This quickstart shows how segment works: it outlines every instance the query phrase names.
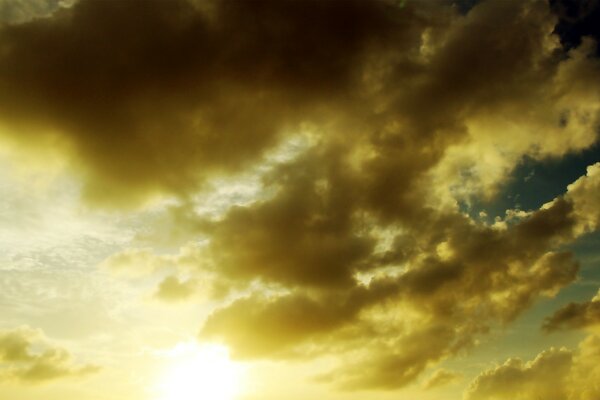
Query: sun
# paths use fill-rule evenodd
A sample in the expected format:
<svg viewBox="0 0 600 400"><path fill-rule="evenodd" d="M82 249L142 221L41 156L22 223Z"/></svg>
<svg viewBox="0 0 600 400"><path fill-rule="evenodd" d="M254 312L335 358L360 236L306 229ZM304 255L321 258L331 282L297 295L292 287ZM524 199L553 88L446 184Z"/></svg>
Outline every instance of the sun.
<svg viewBox="0 0 600 400"><path fill-rule="evenodd" d="M212 344L202 345L195 343L181 343L169 352L170 363L158 385L159 400L234 400L240 391L242 372L241 366L231 361L226 347Z"/></svg>

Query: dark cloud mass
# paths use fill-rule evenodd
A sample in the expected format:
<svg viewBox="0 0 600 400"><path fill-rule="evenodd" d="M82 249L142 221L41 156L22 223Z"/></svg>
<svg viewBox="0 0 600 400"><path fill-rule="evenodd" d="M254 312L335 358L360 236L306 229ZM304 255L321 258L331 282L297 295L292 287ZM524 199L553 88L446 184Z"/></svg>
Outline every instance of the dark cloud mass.
<svg viewBox="0 0 600 400"><path fill-rule="evenodd" d="M289 286L293 281L297 286L293 294L264 298L254 296L240 300L210 315L201 334L206 337L220 337L230 344L236 355L243 357L260 357L280 355L294 348L323 346L321 351L327 352L333 334L337 346L352 348L358 340L370 349L359 365L349 364L321 378L334 381L343 389L404 387L432 363L471 346L478 335L487 332L495 321L510 322L541 295L551 295L575 279L578 266L571 253L546 250L572 240L577 223L573 216L573 205L568 197L557 200L548 208L535 212L509 227L502 229L474 224L465 216L442 216L426 230L413 230L413 243L419 250L400 259L407 269L397 277L373 278L367 286L351 283L352 270L345 271L348 277L347 289L315 289L313 284L285 276L272 275L265 278ZM375 254L363 271L376 273L385 257ZM271 252L269 246L253 245L254 252ZM297 273L289 266L285 271L292 276ZM399 257L387 257L393 264ZM322 276L322 283L327 284L329 278ZM403 253L399 247L389 251ZM273 244L278 239L276 235L271 238ZM221 223L230 223L227 216ZM447 253L438 251L441 245ZM240 279L247 279L242 271Z"/></svg>
<svg viewBox="0 0 600 400"><path fill-rule="evenodd" d="M581 303L570 303L558 310L551 316L546 319L543 328L548 331L553 331L561 329L576 329L596 326L596 325L600 324L600 295L598 295L589 301Z"/></svg>
<svg viewBox="0 0 600 400"><path fill-rule="evenodd" d="M151 1L83 1L48 18L4 27L0 36L1 60L0 76L2 119L20 135L27 135L28 128L55 132L65 139L87 175L88 195L101 200L105 189L117 189L122 196L134 196L154 191L180 192L188 190L208 173L239 170L269 146L287 129L295 129L300 122L319 118L329 104L353 94L349 90L360 77L360 65L371 47L390 46L393 40L401 43L413 24L410 13L380 2L324 2L268 1L251 2L235 1L217 2L203 12L184 1Z"/></svg>
<svg viewBox="0 0 600 400"><path fill-rule="evenodd" d="M268 178L268 185L276 187L278 191L273 198L251 207L237 207L230 210L224 219L214 224L209 231L212 238L210 247L211 255L220 273L235 279L247 280L257 277L282 283L322 286L331 286L352 284L351 270L358 269L372 251L375 242L368 232L359 232L360 219L355 215L354 203L362 195L354 174L340 158L341 148L333 151L310 153L275 172Z"/></svg>
<svg viewBox="0 0 600 400"><path fill-rule="evenodd" d="M220 305L206 320L200 336L223 340L239 358L311 356L332 353L347 361L317 377L342 389L397 389L413 382L428 368L475 345L479 337L500 325L510 323L541 296L552 296L576 279L579 263L564 246L600 226L600 164L593 165L560 196L536 210L509 210L492 224L470 216L458 205L497 194L523 156L539 160L585 149L597 142L600 117L600 65L589 37L566 51L553 31L558 20L547 3L536 1L484 1L462 14L451 2L266 0L244 1L113 1L83 0L48 17L0 27L0 116L2 135L15 141L36 143L48 135L56 141L83 182L87 201L107 205L137 204L152 196L176 198L176 236L190 238L196 244L182 256L168 259L173 265L185 258L199 276L211 276ZM220 213L202 214L194 196L211 186L207 182L224 176L237 177L256 170L261 193L247 203L228 206ZM530 365L513 361L473 384L471 399L496 390L496 375L530 375L564 353L552 351ZM182 282L175 274L163 280L155 296L169 301L192 297L196 276ZM118 270L137 260L153 271L161 261L151 251L131 249L110 258ZM308 143L297 153L268 162L269 156L300 135ZM440 375L432 386L449 382L456 376Z"/></svg>

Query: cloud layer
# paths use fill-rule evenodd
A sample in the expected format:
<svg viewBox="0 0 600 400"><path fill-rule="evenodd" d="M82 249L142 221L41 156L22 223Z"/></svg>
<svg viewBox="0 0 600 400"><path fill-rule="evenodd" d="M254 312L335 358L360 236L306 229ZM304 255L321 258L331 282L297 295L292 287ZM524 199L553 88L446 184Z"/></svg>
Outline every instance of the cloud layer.
<svg viewBox="0 0 600 400"><path fill-rule="evenodd" d="M185 2L84 0L44 18L0 27L0 120L3 137L27 148L49 139L67 159L83 183L87 203L115 206L137 205L154 196L175 201L171 237L184 238L175 257L152 250L129 249L108 259L105 264L125 271L137 262L150 275L168 264L175 274L163 279L155 296L169 301L190 298L201 281L221 303L202 326L200 336L225 341L239 358L309 357L333 352L343 362L317 377L344 389L396 389L410 384L429 367L476 344L479 337L499 325L508 324L542 296L552 296L575 279L579 262L563 247L600 225L600 164L595 164L560 196L536 210L511 210L493 223L469 215L472 200L494 198L523 156L541 160L585 149L597 141L600 113L600 65L590 39L567 51L553 32L557 19L546 2L485 1L463 15L449 3L377 1L299 1L285 0ZM221 180L252 172L259 194L243 204L233 203L218 213L202 213L199 197ZM568 356L554 349L528 365L514 360L489 376L522 375L521 381L555 377L543 366ZM474 386L472 397L496 392L495 378L481 378ZM272 161L269 155L300 137L304 144L293 154ZM151 237L169 236L159 225Z"/></svg>

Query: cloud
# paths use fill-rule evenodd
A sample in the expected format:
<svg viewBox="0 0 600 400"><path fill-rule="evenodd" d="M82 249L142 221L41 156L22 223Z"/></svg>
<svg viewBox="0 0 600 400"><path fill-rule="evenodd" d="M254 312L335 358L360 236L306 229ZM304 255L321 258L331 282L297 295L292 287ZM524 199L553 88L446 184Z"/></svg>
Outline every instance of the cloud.
<svg viewBox="0 0 600 400"><path fill-rule="evenodd" d="M569 303L558 310L551 316L545 319L543 329L550 332L562 329L578 329L596 326L596 325L600 324L600 290L599 293L590 301L579 303Z"/></svg>
<svg viewBox="0 0 600 400"><path fill-rule="evenodd" d="M234 284L243 289L249 278L276 285L285 294L273 295L254 294L213 311L202 329L202 336L223 339L238 357L283 357L299 352L353 354L344 364L320 376L320 380L330 382L343 389L391 389L408 385L428 367L474 345L479 337L497 325L511 322L541 296L553 296L562 288L575 280L579 265L571 252L557 250L587 231L580 227L591 215L577 212L596 194L594 174L588 174L569 186L566 194L532 212L512 214L504 221L489 226L458 213L428 213L425 226L420 224L396 236L384 251L372 249L363 256L360 263L346 263L347 268L337 271L346 275L336 286L328 286L327 276L314 274L325 283L305 281L293 268L308 274L310 269L282 264L278 270L268 274L256 268L242 250L236 267L249 269L232 273L225 268L221 273L231 279L242 278ZM287 247L276 244L291 230L294 235L302 232L300 223L273 223L278 229L261 229L261 242L255 241L247 248L253 254L276 254L284 260ZM289 190L298 203L306 196L315 196L314 187L294 183L289 186L281 185L279 193L269 200L231 211L234 215L272 207L279 212L288 211L294 216L300 215L295 208L278 206ZM248 219L235 230L226 231L234 242L216 249L243 249L247 234L252 237L254 219ZM213 232L218 232L219 224L231 224L230 214L217 221ZM358 280L357 273L370 277L365 281ZM364 351L354 354L358 342ZM290 261L304 260L300 254ZM255 264L262 268L270 262L263 262ZM288 245L298 248L298 240ZM324 216L337 215L328 211Z"/></svg>
<svg viewBox="0 0 600 400"><path fill-rule="evenodd" d="M217 338L225 341L231 348L234 356L243 358L266 357L279 357L287 355L299 344L310 343L310 339L328 334L351 323L362 309L374 304L391 295L397 289L395 283L382 282L369 289L362 287L355 287L348 291L342 290L319 292L296 291L291 293L267 295L257 294L238 299L226 306L216 310L210 315L202 329L201 336L209 338Z"/></svg>
<svg viewBox="0 0 600 400"><path fill-rule="evenodd" d="M358 268L372 251L375 242L368 232L362 233L354 228L360 223L354 214L353 201L359 194L353 180L352 172L347 170L339 154L332 152L310 154L281 167L269 177L268 185L277 192L271 199L254 204L250 207L234 207L207 232L210 236L209 255L220 275L234 279L245 280L257 278L289 285L322 286L334 286L352 284L351 270Z"/></svg>
<svg viewBox="0 0 600 400"><path fill-rule="evenodd" d="M579 262L563 247L598 226L599 163L558 197L538 210L515 212L491 225L466 215L459 206L474 198L493 198L524 155L540 160L587 148L596 141L600 113L599 62L591 57L590 40L566 52L553 32L557 19L545 2L485 1L461 16L450 4L384 1L304 2L289 0L193 2L84 0L47 18L0 28L0 119L12 141L38 142L44 134L55 139L82 180L87 201L109 205L137 204L153 196L176 196L172 239L203 244L173 256L154 250L127 250L108 259L105 265L154 273L167 266L173 273L158 286L158 297L183 298L192 294L191 282L177 279L180 263L185 264L192 278L208 273L221 305L206 319L200 335L225 340L237 357L279 357L333 353L349 361L320 376L341 388L394 389L411 384L427 368L476 344L478 337L499 325L510 323L541 296L552 296L575 279ZM237 176L248 171L260 171L258 196L214 213L202 213L201 194L211 189L219 176ZM291 157L272 162L265 155L302 133L309 143Z"/></svg>
<svg viewBox="0 0 600 400"><path fill-rule="evenodd" d="M111 272L123 279L128 279L130 283L135 284L150 276L160 281L153 294L155 299L167 302L178 302L192 299L218 297L220 280L203 268L203 259L202 246L193 243L182 247L175 253L158 253L150 248L127 248L104 259L98 266ZM201 292L203 296L196 296Z"/></svg>
<svg viewBox="0 0 600 400"><path fill-rule="evenodd" d="M431 389L451 384L461 379L462 375L459 373L443 369L439 369L434 372L423 384L424 389Z"/></svg>
<svg viewBox="0 0 600 400"><path fill-rule="evenodd" d="M159 268L163 263L160 257L154 254L150 249L144 248L134 248L130 249L126 249L110 256L101 263L100 267L105 268L116 274L122 274L135 275L139 274L144 275L152 272Z"/></svg>
<svg viewBox="0 0 600 400"><path fill-rule="evenodd" d="M411 10L404 10L382 2L348 1L342 8L333 3L261 0L261 7L238 1L211 2L212 7L196 7L187 1L113 2L87 0L57 12L52 17L2 28L0 86L13 95L0 98L3 112L0 118L12 131L33 141L43 132L58 136L65 145L86 183L85 192L89 199L107 203L130 202L152 193L184 193L197 188L206 175L239 171L258 158L265 149L274 145L285 132L297 128L303 121L321 121L328 108L338 108L360 76L360 66L371 49L400 44L417 22ZM311 19L311 29L305 29L306 17Z"/></svg>
<svg viewBox="0 0 600 400"><path fill-rule="evenodd" d="M47 17L57 10L60 7L68 7L73 1L57 0L24 0L20 1L0 0L0 25L5 24L16 24L26 22L36 18Z"/></svg>
<svg viewBox="0 0 600 400"><path fill-rule="evenodd" d="M234 356L243 358L248 357L271 356L291 345L305 340L311 336L328 331L344 323L349 318L344 313L343 306L334 307L328 306L302 295L290 295L270 300L258 297L253 297L237 300L226 308L218 310L209 317L202 330L202 336L210 338L222 338L232 348ZM345 313L355 314L356 310L351 309Z"/></svg>
<svg viewBox="0 0 600 400"><path fill-rule="evenodd" d="M465 394L465 400L502 400L507 399L528 400L547 399L592 400L597 398L600 394L600 387L598 383L600 376L597 360L600 355L600 338L596 335L590 335L581 342L577 351L570 351L563 348L559 349L553 348L543 351L533 361L525 362L517 358L511 358L501 365L483 372L473 380Z"/></svg>
<svg viewBox="0 0 600 400"><path fill-rule="evenodd" d="M575 360L575 367L572 371L571 377L573 381L572 392L572 398L575 400L592 400L600 397L600 368L597 361L600 356L600 337L597 335L590 335L582 341L579 346L579 352Z"/></svg>
<svg viewBox="0 0 600 400"><path fill-rule="evenodd" d="M319 380L331 382L341 389L378 388L390 389L404 386L414 380L428 366L474 344L477 336L485 333L496 320L510 321L529 306L539 295L553 295L556 291L574 280L578 266L571 253L546 252L547 247L563 243L564 238L571 240L572 230L576 223L570 216L573 208L568 202L556 200L551 206L533 213L506 230L468 224L452 226L452 235L445 237L451 260L429 259L396 277L373 278L367 286L357 285L345 290L298 289L290 294L268 296L256 295L238 300L214 312L208 319L202 330L202 337L223 339L232 349L234 356L244 358L267 357L287 357L297 352L349 352L359 343L364 351L331 372L320 375Z"/></svg>
<svg viewBox="0 0 600 400"><path fill-rule="evenodd" d="M88 200L112 204L134 203L156 194L190 195L210 176L240 172L260 161L262 154L305 126L315 127L326 144L334 137L353 144L351 151L375 155L360 161L367 179L366 196L375 212L387 216L407 212L420 195L418 187L422 174L440 164L439 179L450 178L453 168L467 168L483 151L490 160L489 167L477 166L476 179L465 186L490 191L522 155L530 152L535 156L559 155L588 146L597 138L594 129L598 124L598 95L592 88L597 80L598 63L586 57L586 45L573 50L567 59L560 58L560 41L551 35L556 19L546 4L531 2L517 6L494 0L477 5L464 17L450 7L409 2L402 5L389 1L359 2L305 2L261 0L260 7L229 0L211 2L207 7L184 1L112 2L85 0L55 12L52 16L2 28L0 84L7 95L0 97L3 112L0 118L15 141L35 142L47 135L55 137L84 181ZM493 151L502 143L503 155ZM545 131L544 139L534 132ZM456 148L465 150L459 158Z"/></svg>
<svg viewBox="0 0 600 400"><path fill-rule="evenodd" d="M156 298L166 301L181 301L190 298L195 292L196 284L194 280L181 281L175 276L167 276L160 284L155 294Z"/></svg>
<svg viewBox="0 0 600 400"><path fill-rule="evenodd" d="M575 213L579 222L578 226L578 230L580 234L591 232L597 230L600 225L600 208L598 205L600 202L600 162L593 165L588 166L586 176L579 179L568 187L567 196L572 200L575 205Z"/></svg>
<svg viewBox="0 0 600 400"><path fill-rule="evenodd" d="M2 368L0 374L0 380L13 380L25 383L39 383L57 379L81 376L96 372L99 368L93 365L75 365L69 352L59 347L52 346L40 331L25 327L15 329L0 331L0 364Z"/></svg>
<svg viewBox="0 0 600 400"><path fill-rule="evenodd" d="M532 361L525 363L521 360L516 358L509 359L502 365L481 374L472 382L466 396L466 400L487 399L493 400L506 399L534 399L538 398L551 399L567 399L564 387L566 376L572 367L573 361L573 355L569 350L552 348L541 353Z"/></svg>
<svg viewBox="0 0 600 400"><path fill-rule="evenodd" d="M293 291L293 296L275 297L263 304L252 297L217 310L207 321L202 333L221 337L240 355L262 357L309 345L326 352L333 341L335 351L345 353L359 342L365 351L321 378L345 389L392 389L408 385L427 367L474 344L478 335L484 334L496 324L510 322L540 296L551 296L575 279L579 265L571 253L556 250L592 228L583 229L584 213L578 211L596 191L594 173L583 178L563 196L536 211L519 215L493 226L477 223L454 208L440 207L439 199L428 196L437 192L424 172L444 160L435 145L444 147L458 139L446 134L430 147L423 147L432 131L448 129L459 136L461 131L451 122L456 114L439 116L450 120L425 122L411 109L405 122L406 130L391 122L366 145L370 157L344 146L330 147L328 151L308 151L304 157L281 166L265 183L265 190L277 193L272 198L246 206L233 208L207 230L209 255L215 271L241 285L253 280L279 285ZM356 308L338 309L335 304L344 303L347 295L339 295L337 287L352 292L361 285L356 274L372 276L371 283L378 283L360 290L377 292L376 287L383 282L395 289L375 296L376 302L354 303ZM384 250L379 249L381 226L391 230L391 244ZM545 151L551 153L570 145L548 143ZM396 269L396 275L376 278L386 268ZM586 143L593 139L586 130L582 130ZM314 294L327 302L313 302ZM294 315L306 324L287 319ZM377 319L377 311L390 317ZM422 339L426 349L417 345ZM295 327L288 332L283 326ZM387 325L377 329L377 323Z"/></svg>
<svg viewBox="0 0 600 400"><path fill-rule="evenodd" d="M369 346L369 351L361 355L358 360L346 363L321 376L321 380L331 382L340 389L352 391L369 389L384 390L389 390L401 388L411 383L430 365L444 358L450 353L450 349L456 338L451 327L434 324L423 328L414 328L402 335L386 339L393 340L393 345L385 344L384 339L374 345Z"/></svg>
<svg viewBox="0 0 600 400"><path fill-rule="evenodd" d="M362 313L360 323L372 323L377 339L388 344L368 347L368 355L359 366L349 363L333 371L329 376L343 387L361 388L395 388L404 386L419 375L426 367L474 345L478 336L486 333L497 323L509 323L540 296L552 296L575 279L579 264L571 253L552 250L571 242L586 231L580 227L590 217L576 212L597 194L595 186L596 174L587 174L568 187L567 193L533 212L522 214L514 220L490 226L478 224L464 216L450 215L438 216L437 225L432 218L427 230L413 230L411 246L419 245L419 251L411 258L406 259L407 265L403 273L391 278L397 283L397 291L384 298L389 307L383 317L374 317L369 322L369 311ZM429 337L425 332L437 332L427 340L428 348L412 354L422 336ZM361 331L365 345L372 342L373 330ZM374 327L384 323L388 330ZM392 374L390 365L396 366Z"/></svg>

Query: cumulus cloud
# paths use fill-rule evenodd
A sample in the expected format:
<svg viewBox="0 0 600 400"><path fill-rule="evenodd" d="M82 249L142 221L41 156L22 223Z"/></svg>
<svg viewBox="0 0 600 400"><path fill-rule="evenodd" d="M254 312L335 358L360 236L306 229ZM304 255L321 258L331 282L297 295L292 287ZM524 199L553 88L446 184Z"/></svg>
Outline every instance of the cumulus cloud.
<svg viewBox="0 0 600 400"><path fill-rule="evenodd" d="M365 352L320 378L344 388L397 388L412 382L425 368L474 344L478 337L498 323L509 323L540 296L552 296L576 278L578 264L572 253L557 250L582 235L581 225L590 215L583 217L576 211L596 194L594 174L581 178L567 189L567 193L535 211L521 214L498 224L487 225L460 214L431 213L426 220L429 226L418 225L396 237L385 251L372 250L363 256L360 263L346 263L345 279L331 288L326 275L314 275L324 280L323 284L281 274L298 274L289 266L268 274L255 269L254 263L236 265L249 270L230 274L226 268L223 273L233 279L240 275L242 283L254 278L293 289L292 294L266 296L254 295L217 310L209 317L201 335L221 338L227 342L238 356L251 357L280 356L291 349L350 352L357 342L362 342ZM282 231L263 229L261 241L248 246L254 257L269 257L275 251L268 246L281 241ZM242 209L232 210L233 215L271 207L279 211L280 194L265 202ZM251 232L256 220L247 219L238 232ZM311 190L304 189L295 199L315 195ZM215 224L229 224L231 216L227 215ZM357 272L371 278L365 282L357 279ZM296 223L291 229L295 235L303 229ZM246 236L234 242L243 248ZM384 272L395 265L397 273L391 274ZM264 235L268 232L279 232L268 239ZM289 212L298 215L295 208L284 207ZM291 224L277 224L279 230ZM311 271L297 266L303 274ZM422 348L416 344L422 342L428 344ZM280 257L285 257L285 246Z"/></svg>
<svg viewBox="0 0 600 400"><path fill-rule="evenodd" d="M571 217L572 206L564 200L557 200L551 207L537 211L513 226L501 228L474 224L465 216L446 217L419 235L415 232L415 244L423 247L411 257L406 257L404 271L394 276L373 277L368 284L348 283L345 290L304 286L300 280L296 282L299 286L292 295L273 296L265 301L255 297L243 299L216 311L209 317L202 331L203 335L223 338L236 353L246 356L268 356L286 349L302 347L308 343L326 352L333 334L337 349L351 349L359 341L364 341L365 354L360 363L352 362L325 376L343 388L391 388L403 386L415 379L427 366L472 345L477 335L484 333L496 322L509 322L525 309L541 294L550 296L575 279L578 266L571 253L547 251L571 237L575 221ZM448 251L441 256L435 250L443 242ZM377 263L371 263L372 273L378 270ZM286 285L288 280L275 281ZM434 240L440 231L445 233ZM262 251L256 245L253 251ZM347 278L353 278L350 270Z"/></svg>
<svg viewBox="0 0 600 400"><path fill-rule="evenodd" d="M483 372L474 379L465 393L465 400L502 400L507 399L530 400L544 399L563 400L590 400L598 398L600 394L600 387L599 383L600 373L597 361L600 354L600 338L596 335L590 335L581 342L577 351L570 351L564 348L559 349L553 348L543 351L533 361L525 362L517 358L511 358L501 365Z"/></svg>
<svg viewBox="0 0 600 400"><path fill-rule="evenodd" d="M473 381L466 396L466 400L487 399L493 400L506 399L534 399L539 398L560 400L567 398L564 387L566 376L572 367L573 361L573 356L571 352L565 349L558 349L552 348L541 353L533 360L526 363L516 358L509 359L503 364L493 369L484 372Z"/></svg>
<svg viewBox="0 0 600 400"><path fill-rule="evenodd" d="M579 222L578 227L579 233L585 233L597 230L600 225L600 207L597 205L600 204L600 162L588 167L586 176L579 179L568 187L568 197L572 200L575 205L575 213Z"/></svg>
<svg viewBox="0 0 600 400"><path fill-rule="evenodd" d="M67 350L51 345L40 331L25 327L16 329L0 331L0 379L18 381L24 383L39 383L57 379L87 375L98 371L98 367L93 365L78 365L73 361L70 353Z"/></svg>

